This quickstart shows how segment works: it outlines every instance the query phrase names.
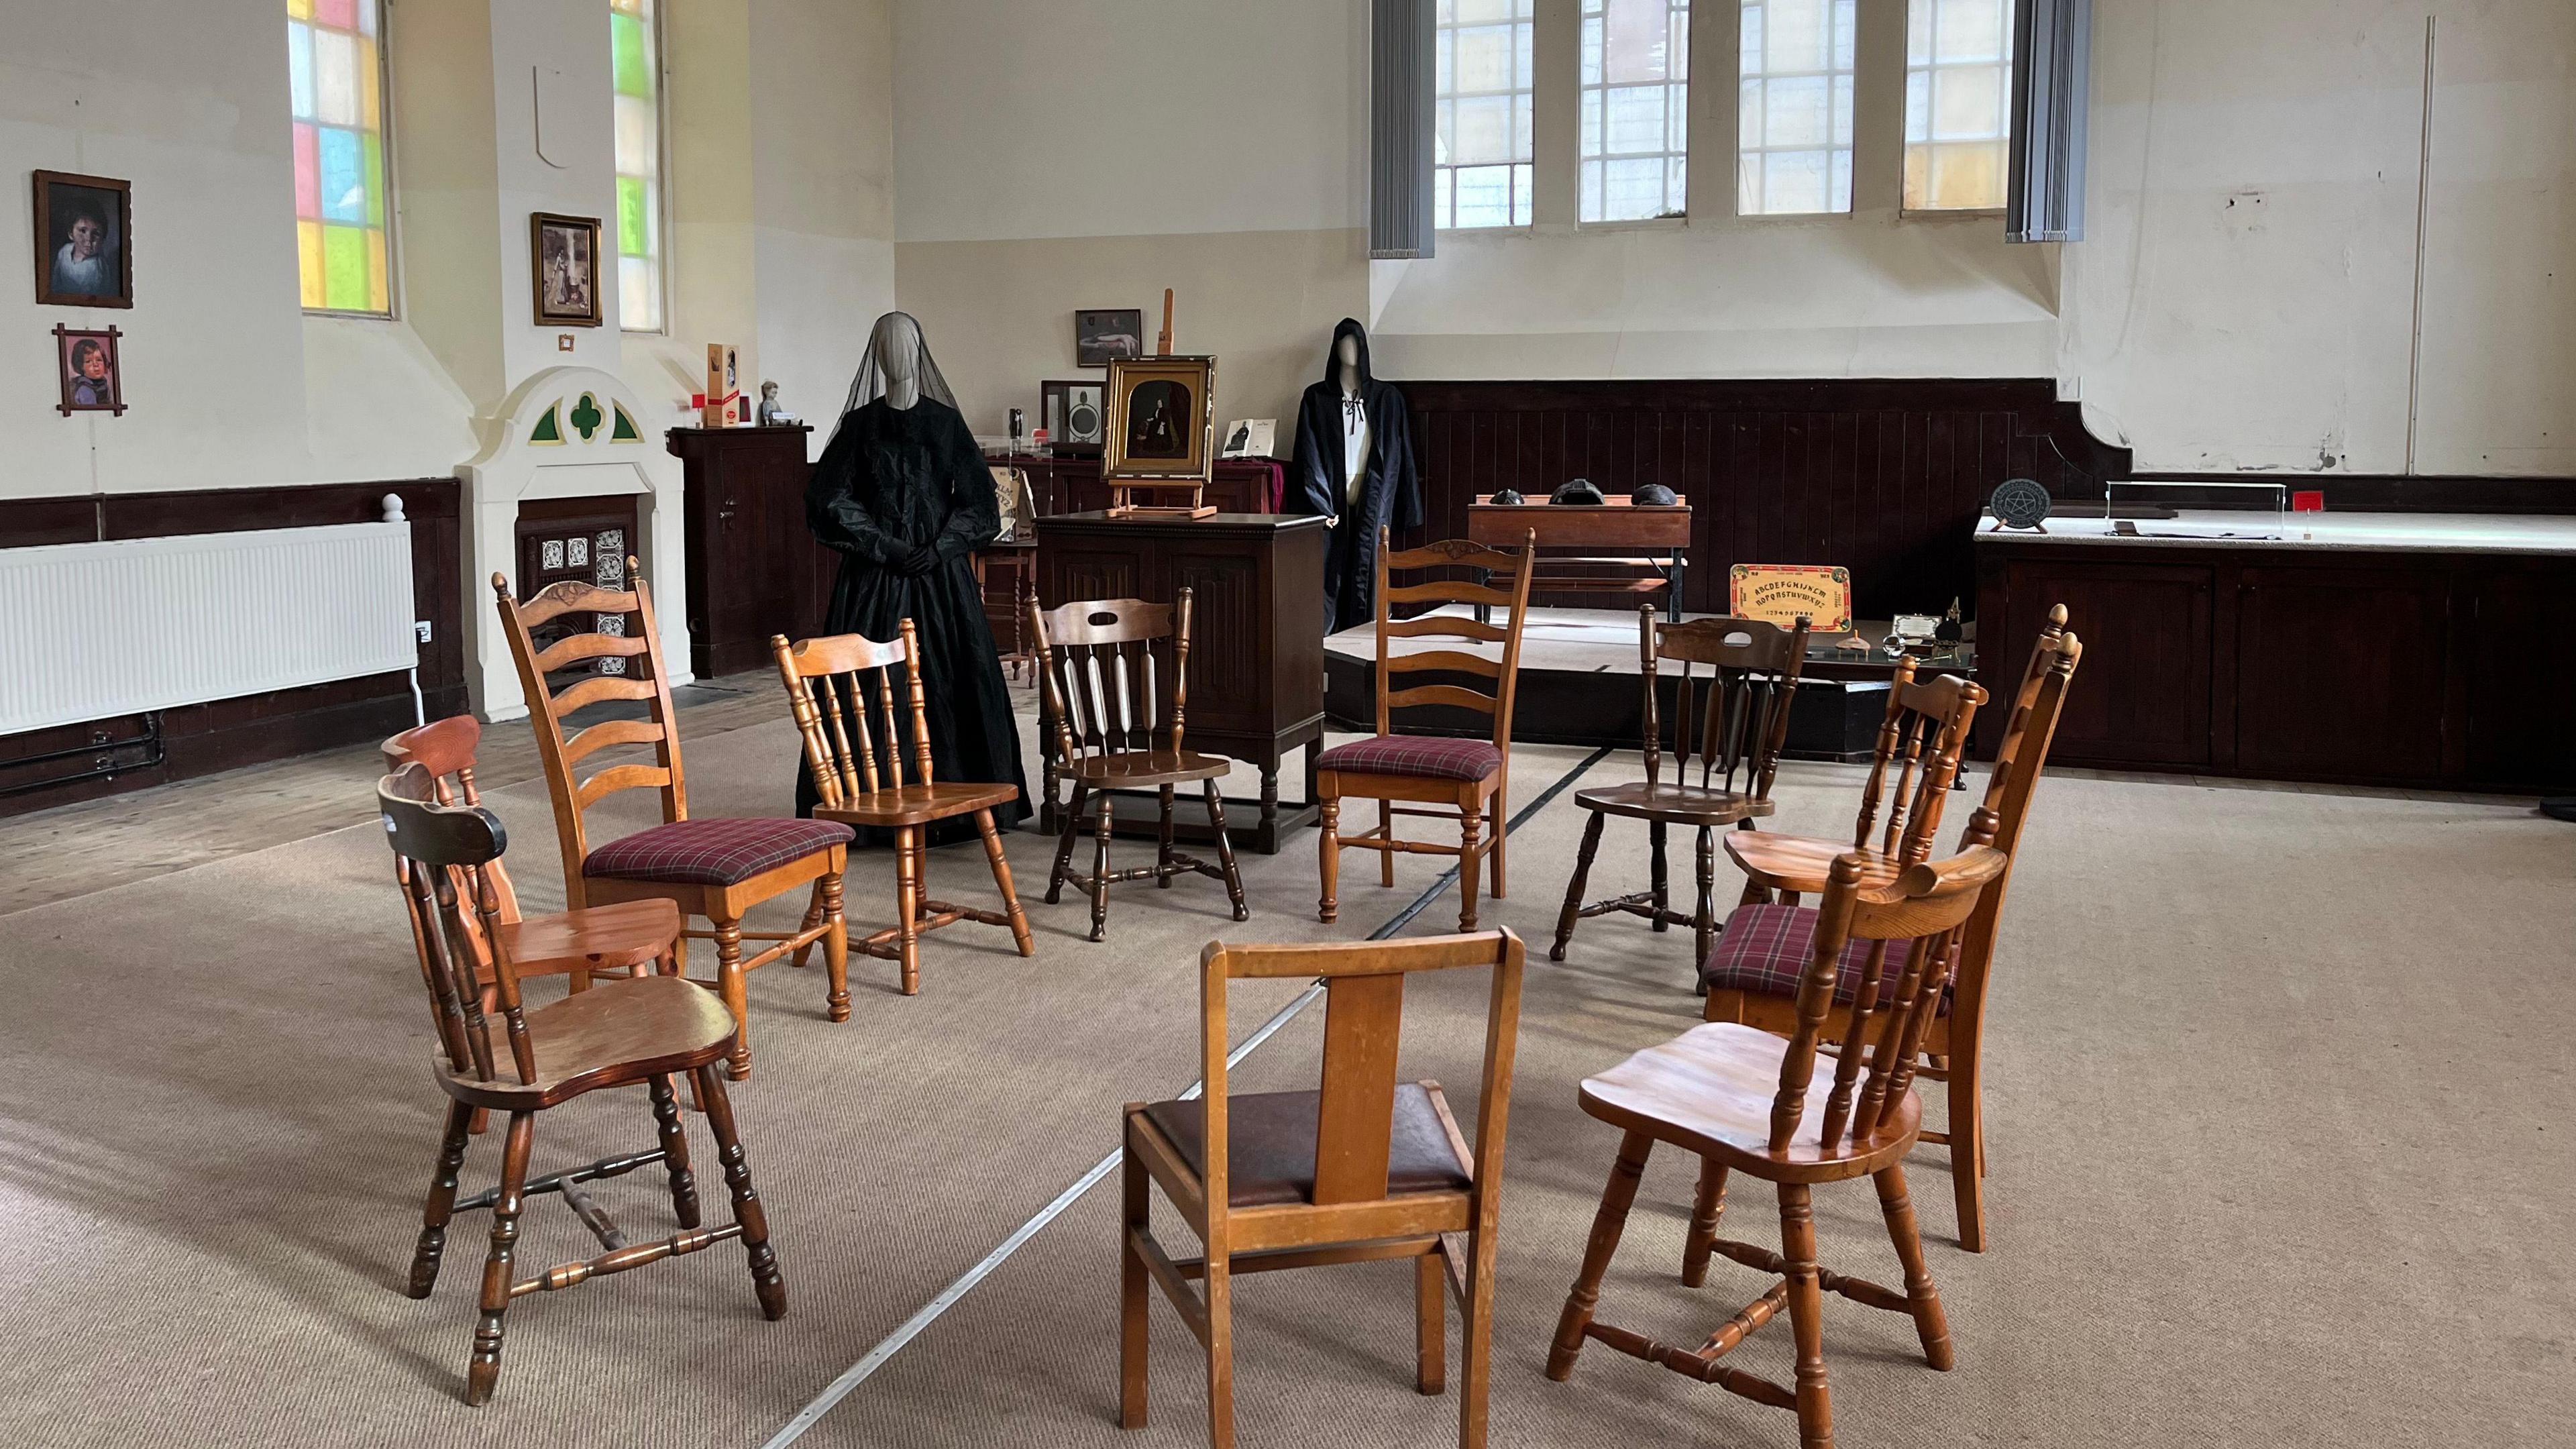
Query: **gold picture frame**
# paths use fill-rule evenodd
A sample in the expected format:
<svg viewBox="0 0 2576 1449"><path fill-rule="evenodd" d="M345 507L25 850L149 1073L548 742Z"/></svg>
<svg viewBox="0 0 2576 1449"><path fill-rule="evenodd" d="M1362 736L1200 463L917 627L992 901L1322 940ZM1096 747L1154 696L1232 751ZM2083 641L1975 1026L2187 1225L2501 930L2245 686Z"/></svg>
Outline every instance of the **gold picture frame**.
<svg viewBox="0 0 2576 1449"><path fill-rule="evenodd" d="M1109 482L1207 482L1212 472L1214 358L1207 355L1111 359L1107 365L1102 477Z"/></svg>

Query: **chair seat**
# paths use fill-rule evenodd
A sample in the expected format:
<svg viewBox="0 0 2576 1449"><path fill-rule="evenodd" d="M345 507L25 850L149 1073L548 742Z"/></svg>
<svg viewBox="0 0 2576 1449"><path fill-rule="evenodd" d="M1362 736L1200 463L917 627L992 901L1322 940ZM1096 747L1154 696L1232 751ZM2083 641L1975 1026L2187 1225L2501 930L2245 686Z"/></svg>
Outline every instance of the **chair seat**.
<svg viewBox="0 0 2576 1449"><path fill-rule="evenodd" d="M1756 904L1739 907L1726 918L1721 934L1702 967L1700 980L1704 990L1729 990L1793 1000L1808 962L1819 914L1814 908ZM1856 938L1845 945L1835 992L1836 1005L1848 1005L1854 1000L1873 942ZM1890 941L1882 965L1881 1004L1886 1003L1911 951L1911 942ZM1951 1006L1950 986L1946 982L1934 1014L1947 1015Z"/></svg>
<svg viewBox="0 0 2576 1449"><path fill-rule="evenodd" d="M1820 894L1825 888L1835 859L1856 849L1842 840L1747 831L1726 836L1725 848L1730 858L1753 880L1771 889ZM1876 850L1860 850L1866 859L1860 881L1865 887L1883 884L1902 874L1900 866Z"/></svg>
<svg viewBox="0 0 2576 1449"><path fill-rule="evenodd" d="M519 1084L497 1015L491 1024L497 1081L483 1082L455 1071L442 1054L438 1059L442 1084L451 1096L479 1105L521 1110L551 1105L586 1091L717 1061L725 1054L738 1025L717 993L682 977L652 975L606 981L524 1014L539 1080Z"/></svg>
<svg viewBox="0 0 2576 1449"><path fill-rule="evenodd" d="M1105 787L1142 786L1190 782L1226 776L1234 765L1230 759L1187 751L1156 750L1123 752L1082 758L1064 771L1067 778L1089 785Z"/></svg>
<svg viewBox="0 0 2576 1449"><path fill-rule="evenodd" d="M584 876L718 887L736 885L773 868L850 842L855 832L836 821L787 818L714 818L685 820L652 827L593 849L582 863Z"/></svg>
<svg viewBox="0 0 2576 1449"><path fill-rule="evenodd" d="M1503 762L1503 752L1489 740L1430 736L1383 735L1335 746L1323 752L1317 763L1320 770L1420 777L1477 782L1499 771Z"/></svg>
<svg viewBox="0 0 2576 1449"><path fill-rule="evenodd" d="M962 815L1008 803L1018 798L1019 791L1016 785L979 782L936 782L927 786L917 784L857 795L838 806L816 806L814 818L861 826L880 827L918 824Z"/></svg>
<svg viewBox="0 0 2576 1449"><path fill-rule="evenodd" d="M684 923L676 903L665 898L649 898L586 908L501 924L500 939L516 973L522 976L579 970L598 972L648 965L670 949Z"/></svg>
<svg viewBox="0 0 2576 1449"><path fill-rule="evenodd" d="M1577 804L1584 809L1619 816L1711 826L1731 824L1744 819L1768 816L1773 812L1773 802L1737 792L1666 782L1639 782L1587 789L1577 793Z"/></svg>
<svg viewBox="0 0 2576 1449"><path fill-rule="evenodd" d="M1320 1093L1318 1091L1228 1095L1229 1178L1227 1196L1232 1207L1249 1207L1310 1202L1314 1187ZM1472 1181L1433 1103L1433 1089L1417 1083L1399 1083L1394 1092L1387 1192L1391 1195L1468 1190ZM1171 1100L1146 1105L1143 1113L1177 1148L1190 1170L1205 1179L1203 1103L1197 1100Z"/></svg>
<svg viewBox="0 0 2576 1449"><path fill-rule="evenodd" d="M1776 1154L1768 1147L1773 1109L1789 1041L1736 1022L1700 1025L1672 1040L1636 1053L1622 1063L1581 1083L1580 1099L1586 1113L1625 1129L1636 1130L1778 1181L1824 1181L1864 1175L1904 1155L1920 1132L1920 1098L1909 1088L1891 1123L1873 1136L1842 1139L1829 1148L1821 1142L1821 1122L1835 1072L1835 1059L1819 1056L1807 1093L1804 1114L1788 1147Z"/></svg>

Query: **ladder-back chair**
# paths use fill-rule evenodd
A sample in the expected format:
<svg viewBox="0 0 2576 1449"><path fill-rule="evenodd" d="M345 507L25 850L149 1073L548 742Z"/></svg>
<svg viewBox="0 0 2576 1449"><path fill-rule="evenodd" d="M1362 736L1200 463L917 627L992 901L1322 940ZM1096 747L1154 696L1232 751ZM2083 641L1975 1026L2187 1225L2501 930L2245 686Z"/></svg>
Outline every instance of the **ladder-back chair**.
<svg viewBox="0 0 2576 1449"><path fill-rule="evenodd" d="M1225 822L1220 782L1233 768L1229 760L1183 748L1193 592L1182 586L1172 606L1130 599L1069 602L1050 611L1030 605L1033 645L1061 772L1074 783L1045 898L1054 905L1069 880L1091 898L1091 941L1105 937L1109 885L1150 878L1162 889L1183 872L1206 875L1224 882L1235 921L1249 919L1246 898ZM1159 822L1155 865L1112 871L1113 790L1148 788L1158 792ZM1174 849L1174 787L1200 782L1218 861L1214 866ZM1088 877L1070 869L1086 802L1095 805L1094 864Z"/></svg>
<svg viewBox="0 0 2576 1449"><path fill-rule="evenodd" d="M1405 1258L1415 1262L1416 1388L1425 1395L1444 1392L1444 1283L1462 1317L1461 1449L1485 1444L1498 1196L1519 1015L1523 946L1508 929L1470 935L1314 946L1207 946L1202 957L1203 1098L1127 1104L1122 1123L1121 1342L1120 1424L1134 1430L1147 1422L1148 1276L1158 1283L1206 1352L1211 1449L1234 1446L1231 1279L1237 1275L1316 1265ZM1471 1149L1436 1081L1398 1084L1397 1057L1406 977L1414 973L1479 966L1492 968L1475 1144ZM1319 1090L1236 1095L1228 1089L1228 985L1233 979L1323 978L1327 1001ZM1150 1230L1149 1177L1203 1243L1201 1257L1174 1262ZM1441 1234L1467 1234L1465 1259Z"/></svg>
<svg viewBox="0 0 2576 1449"><path fill-rule="evenodd" d="M878 642L853 634L796 641L774 634L771 642L819 799L813 817L853 826L889 829L895 833L897 924L867 937L858 948L872 957L898 961L902 994L919 990L919 935L963 920L1008 927L1023 958L1033 954L1033 939L1017 897L991 810L1018 798L1018 786L1007 783L939 782L934 777L919 640L908 616L895 642ZM927 899L926 825L965 814L974 816L1005 910L996 912ZM906 752L897 726L895 665L908 683L911 782L906 782Z"/></svg>
<svg viewBox="0 0 2576 1449"><path fill-rule="evenodd" d="M2015 697L1984 797L1962 833L1961 845L1992 845L2005 855L2004 873L1990 886L1969 922L1951 991L1936 1003L1924 1040L1923 1076L1947 1084L1947 1131L1925 1131L1923 1140L1949 1149L1960 1241L1969 1251L1983 1251L1987 1237L1982 1186L1987 1162L1982 1119L1982 1028L1999 922L2017 850L2082 645L2065 628L2063 607L2054 611ZM1765 900L1738 908L1702 973L1708 1021L1739 1021L1780 1035L1794 1030L1794 967L1814 929L1814 910ZM1767 892L1816 891L1822 882L1786 850L1766 857L1766 873L1755 880Z"/></svg>
<svg viewBox="0 0 2576 1449"><path fill-rule="evenodd" d="M1318 758L1316 791L1321 810L1319 919L1329 924L1338 918L1339 853L1349 847L1380 852L1382 886L1393 886L1396 853L1452 855L1459 860L1462 932L1477 927L1480 865L1491 855L1491 897L1506 897L1509 750L1520 653L1536 551L1535 529L1516 552L1453 539L1395 553L1381 527L1376 558L1376 736L1333 746ZM1453 706L1489 716L1490 735L1464 738L1395 734L1390 723L1393 710L1430 705ZM1456 822L1458 845L1397 839L1393 824L1398 815ZM1346 838L1340 831L1340 806L1345 797L1378 800L1378 824ZM1499 646L1499 658L1466 649L1392 650L1390 640L1426 638ZM1392 571L1474 569L1477 581L1438 579L1399 585L1390 581ZM1479 678L1484 687L1439 682L1396 689L1396 676L1422 673ZM1507 624L1438 611L1447 606L1506 607ZM1433 604L1436 611L1405 620L1392 617L1396 605ZM1509 574L1508 587L1495 587L1493 574ZM1399 801L1447 808L1405 808Z"/></svg>
<svg viewBox="0 0 2576 1449"><path fill-rule="evenodd" d="M655 974L607 981L543 1007L525 1007L490 871L507 846L499 819L474 806L441 803L427 768L415 763L379 782L377 804L397 860L412 928L421 947L440 1053L433 1073L451 1103L405 1291L416 1300L431 1296L443 1259L447 1227L456 1212L489 1209L493 1224L464 1396L474 1406L487 1402L497 1384L507 1309L526 1293L557 1290L738 1238L744 1243L761 1313L773 1321L785 1311L784 1287L718 1066L739 1028L718 997L680 976ZM590 1091L647 1085L660 1146L531 1179L528 1174L536 1117ZM515 1267L518 1219L527 1196L559 1192L601 1243L602 1255L518 1277ZM649 1242L633 1243L582 1186L657 1162L664 1164L679 1231ZM689 1073L713 1135L735 1211L733 1222L704 1229L672 1076ZM459 1201L459 1181L473 1115L484 1110L509 1114L498 1186ZM487 949L489 981L501 1027L483 1005ZM663 946L676 947L677 919Z"/></svg>
<svg viewBox="0 0 2576 1449"><path fill-rule="evenodd" d="M1945 1371L1954 1360L1946 1319L1926 1263L1901 1163L1919 1135L1921 1104L1912 1086L1933 1004L1957 965L1963 924L2005 865L2000 851L1975 846L1940 862L1915 862L1888 879L1857 853L1845 854L1832 869L1797 992L1798 1024L1787 1040L1734 1022L1703 1024L1582 1083L1581 1108L1625 1134L1548 1357L1547 1377L1563 1382L1587 1338L1765 1404L1795 1410L1803 1446L1831 1445L1832 1421L1822 1340L1822 1291L1911 1316L1928 1364ZM1701 1174L1686 1241L1683 1283L1700 1286L1712 1252L1782 1279L1691 1350L1595 1320L1600 1289L1653 1146L1659 1140L1700 1155L1709 1168ZM1905 1280L1900 1290L1822 1267L1818 1261L1811 1187L1870 1176ZM1731 1171L1776 1184L1783 1252L1716 1236ZM1785 1309L1797 1343L1794 1387L1733 1367L1723 1357ZM1815 1072L1830 1014L1843 1012L1842 1050L1823 1079ZM1836 1006L1846 974L1858 977L1848 1006ZM1851 947L1859 947L1860 969L1847 965Z"/></svg>
<svg viewBox="0 0 2576 1449"><path fill-rule="evenodd" d="M718 957L716 985L739 1025L727 1071L737 1081L751 1070L745 972L818 940L824 945L828 970L827 1011L834 1022L849 1016L841 885L851 829L824 819L691 818L667 673L648 587L631 557L624 591L570 580L550 585L523 603L512 598L506 575L491 578L499 618L525 692L555 815L567 902L574 908L653 898L671 899L685 915L706 917L712 928L682 935L715 941ZM605 797L629 789L650 789L658 798L663 823L593 847L584 824L585 811ZM742 917L764 900L807 887L820 894L821 916L787 933L745 932ZM585 613L618 621L625 632L575 632L538 650L530 631L564 616ZM619 762L577 779L575 766L611 746L651 746L651 760ZM591 660L615 660L629 666L621 673L585 673L557 689L548 675ZM567 731L567 720L584 709L606 704L629 705L629 711ZM770 944L746 959L741 945L746 939Z"/></svg>
<svg viewBox="0 0 2576 1449"><path fill-rule="evenodd" d="M1805 656L1809 620L1800 615L1792 628L1754 619L1719 618L1660 624L1652 604L1640 609L1644 781L1579 791L1575 801L1589 816L1550 952L1550 960L1562 961L1579 919L1616 912L1644 916L1658 933L1684 921L1695 926L1694 967L1706 960L1716 930L1714 831L1727 825L1746 830L1773 810L1771 793ZM1583 893L1606 820L1613 815L1649 822L1651 861L1650 888L1585 905ZM1674 824L1696 829L1696 909L1687 915L1669 909L1667 831ZM1682 665L1675 696L1670 780L1664 779L1658 697L1661 665L1667 659ZM1705 681L1694 677L1695 665L1710 666Z"/></svg>

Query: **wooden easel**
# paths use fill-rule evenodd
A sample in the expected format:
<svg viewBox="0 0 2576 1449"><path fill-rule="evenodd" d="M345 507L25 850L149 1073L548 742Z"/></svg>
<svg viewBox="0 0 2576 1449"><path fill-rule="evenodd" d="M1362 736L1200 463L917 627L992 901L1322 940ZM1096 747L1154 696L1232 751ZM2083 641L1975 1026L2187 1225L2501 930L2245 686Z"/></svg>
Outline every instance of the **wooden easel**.
<svg viewBox="0 0 2576 1449"><path fill-rule="evenodd" d="M1151 480L1145 479L1108 479L1109 504L1105 515L1114 518L1165 518L1196 519L1214 516L1219 510L1202 502L1206 477L1192 479ZM1155 356L1172 357L1174 302L1174 289L1165 289L1163 318ZM1140 492L1151 498L1186 492L1187 504L1137 503L1133 498Z"/></svg>

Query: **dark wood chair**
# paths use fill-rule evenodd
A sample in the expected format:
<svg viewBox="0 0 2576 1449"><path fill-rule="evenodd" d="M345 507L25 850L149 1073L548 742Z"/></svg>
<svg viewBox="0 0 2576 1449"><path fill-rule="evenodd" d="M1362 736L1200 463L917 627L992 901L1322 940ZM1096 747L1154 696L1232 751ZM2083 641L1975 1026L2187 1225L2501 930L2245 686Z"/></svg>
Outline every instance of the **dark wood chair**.
<svg viewBox="0 0 2576 1449"><path fill-rule="evenodd" d="M1192 589L1182 587L1173 606L1130 599L1069 602L1053 610L1029 609L1046 711L1055 731L1060 774L1074 784L1045 899L1052 906L1069 880L1090 896L1092 942L1104 939L1109 885L1150 878L1162 889L1184 872L1210 876L1225 883L1235 921L1249 919L1246 899L1227 829L1219 782L1232 770L1231 760L1184 749ZM1110 870L1114 789L1156 789L1159 805L1157 856L1153 866ZM1214 866L1174 849L1174 788L1193 782L1201 784L1218 861ZM1070 870L1086 802L1095 806L1094 869L1086 876Z"/></svg>
<svg viewBox="0 0 2576 1449"><path fill-rule="evenodd" d="M1445 1387L1443 1282L1456 1299L1462 1320L1461 1449L1485 1444L1498 1198L1518 1023L1524 947L1513 932L1498 930L1472 935L1310 946L1207 946L1202 955L1202 1099L1127 1104L1123 1116L1120 1424L1134 1430L1147 1422L1148 1277L1158 1283L1206 1352L1211 1449L1234 1446L1231 1281L1237 1275L1308 1266L1401 1258L1414 1260L1418 1392L1440 1394ZM1405 977L1411 973L1479 966L1493 967L1474 1148L1470 1149L1436 1081L1398 1085L1396 1074ZM1327 1004L1319 1090L1236 1095L1228 1089L1228 983L1233 979L1323 978ZM1175 1262L1150 1231L1149 1177L1203 1243L1203 1256ZM1467 1233L1465 1258L1442 1234Z"/></svg>
<svg viewBox="0 0 2576 1449"><path fill-rule="evenodd" d="M474 806L440 803L428 769L416 764L379 782L378 805L400 868L408 915L421 943L440 1052L433 1074L451 1103L405 1291L416 1300L431 1296L443 1257L447 1227L456 1212L489 1208L493 1225L464 1397L469 1404L485 1404L497 1385L507 1309L527 1293L557 1290L738 1238L744 1243L762 1316L774 1320L785 1312L784 1288L718 1065L740 1029L723 1001L678 975L652 974L605 982L542 1007L524 1007L489 870L506 848L498 818ZM641 1084L648 1088L660 1147L534 1178L528 1176L536 1116L589 1092ZM605 1251L521 1278L514 1269L519 1217L526 1197L560 1192ZM633 1243L582 1187L657 1162L665 1165L678 1233ZM732 1223L703 1228L673 1077L690 1075L714 1136L735 1212ZM509 1115L499 1184L460 1202L459 1181L472 1117L481 1110ZM503 1025L497 1037L482 1003L482 950L473 931L489 948L490 979ZM676 918L664 952L677 947Z"/></svg>
<svg viewBox="0 0 2576 1449"><path fill-rule="evenodd" d="M2044 632L2011 709L1985 795L1962 834L1961 844L1994 846L2005 855L2005 871L1987 890L1967 926L1961 958L1950 992L1937 1002L1924 1038L1923 1076L1947 1084L1948 1131L1925 1131L1924 1141L1946 1147L1951 1155L1960 1242L1968 1251L1983 1251L1987 1240L1983 1191L1987 1155L1982 1127L1982 1030L1999 921L2017 849L2071 678L2081 656L2081 640L2065 630L2062 607ZM1823 876L1801 863L1827 842L1809 841L1762 855L1765 871L1754 879L1764 898L1736 909L1717 950L1704 960L1707 1020L1741 1022L1783 1035L1795 1029L1794 967L1814 929L1815 910L1769 899L1773 891L1794 902L1795 893L1821 890Z"/></svg>
<svg viewBox="0 0 2576 1449"><path fill-rule="evenodd" d="M927 725L925 690L914 623L905 617L895 643L844 635L797 641L775 634L771 642L820 801L813 817L857 827L877 827L895 832L897 924L867 937L858 948L872 957L898 961L903 995L919 992L919 935L963 920L1008 927L1023 958L1035 951L991 811L1018 798L1018 787L1008 783L936 782ZM925 825L964 814L974 816L1005 910L994 912L927 899ZM906 784L903 735L897 730L893 666L901 663L908 682L912 782ZM816 924L825 903L817 897L806 924ZM872 709L879 719L879 731L869 728Z"/></svg>
<svg viewBox="0 0 2576 1449"><path fill-rule="evenodd" d="M851 828L827 819L691 818L668 678L648 587L630 557L625 591L570 581L550 585L522 604L513 598L505 575L491 577L500 621L525 692L554 811L568 904L575 908L646 899L671 899L685 915L706 917L712 929L683 932L682 963L687 938L713 939L719 959L715 984L742 1029L734 1037L728 1072L737 1081L750 1075L746 972L815 941L824 945L828 973L827 1012L835 1022L850 1015L841 891ZM663 823L593 848L587 837L583 813L601 799L627 789L651 789L658 797ZM745 932L742 917L759 903L800 888L818 893L822 919L785 933ZM611 746L651 746L651 761L618 763L576 779L575 766ZM530 631L569 615L594 615L592 631L569 633L539 650ZM567 737L566 720L593 705L641 703L642 715L599 719ZM588 672L592 660L623 665L617 672ZM771 943L746 959L744 940ZM598 627L613 619L622 633ZM561 670L570 683L549 680Z"/></svg>
<svg viewBox="0 0 2576 1449"><path fill-rule="evenodd" d="M1889 880L1855 852L1834 864L1797 994L1798 1026L1787 1039L1734 1023L1706 1023L1663 1045L1649 1048L1581 1084L1581 1107L1625 1134L1549 1354L1547 1377L1567 1380L1586 1338L1798 1415L1801 1444L1816 1449L1833 1443L1821 1317L1823 1290L1912 1317L1927 1363L1944 1371L1954 1362L1948 1327L1925 1257L1901 1164L1920 1134L1920 1101L1912 1087L1931 1010L1957 963L1961 927L2005 864L2000 851L1975 846L1939 863L1916 862ZM1780 1280L1691 1350L1595 1320L1600 1289L1653 1146L1660 1140L1701 1156L1704 1163L1686 1242L1683 1283L1700 1286L1712 1251ZM1819 1265L1811 1188L1861 1177L1871 1177L1905 1280L1901 1291ZM1777 1185L1783 1252L1717 1237L1730 1172ZM1728 1365L1724 1356L1785 1309L1797 1340L1794 1388ZM1841 1037L1853 1046L1837 1055L1828 1081L1816 1081L1815 1066L1855 946L1862 957ZM1890 943L1902 943L1902 966L1890 968Z"/></svg>
<svg viewBox="0 0 2576 1449"><path fill-rule="evenodd" d="M1506 897L1509 750L1520 652L1536 550L1533 529L1516 552L1450 539L1403 551L1390 551L1388 532L1380 528L1376 582L1376 736L1333 746L1318 757L1320 920L1330 923L1338 917L1339 856L1346 847L1380 852L1382 886L1393 886L1396 853L1454 856L1459 860L1462 932L1476 929L1481 863L1491 855L1491 897ZM1393 733L1393 710L1432 705L1461 708L1490 718L1490 735L1464 738ZM1398 839L1393 828L1398 815L1455 822L1458 845ZM1378 825L1346 838L1339 823L1343 798L1377 799ZM1460 639L1499 647L1499 658L1462 649L1391 650L1390 639ZM1399 585L1389 581L1393 571L1475 570L1477 581L1438 579ZM1481 678L1486 688L1438 682L1395 689L1395 676L1418 673ZM1447 605L1508 609L1508 624L1440 612ZM1404 620L1392 616L1397 605L1431 604L1435 611ZM1509 587L1494 587L1490 575L1508 573ZM1446 808L1405 808L1398 801Z"/></svg>
<svg viewBox="0 0 2576 1449"><path fill-rule="evenodd" d="M1801 615L1792 628L1754 619L1716 618L1660 625L1651 603L1639 607L1645 781L1581 790L1575 800L1589 815L1549 956L1562 962L1579 919L1616 912L1643 916L1658 933L1682 922L1695 926L1694 966L1706 960L1716 930L1714 833L1723 826L1751 830L1753 820L1772 814L1771 792L1805 655L1808 620ZM1613 815L1649 822L1651 854L1650 889L1585 904L1582 897L1606 820ZM1695 910L1687 915L1669 909L1667 829L1676 824L1696 830L1697 892ZM1661 662L1680 662L1672 746L1674 779L1663 778L1658 699ZM1711 666L1705 682L1693 677L1699 664ZM1696 751L1697 780L1689 778Z"/></svg>

